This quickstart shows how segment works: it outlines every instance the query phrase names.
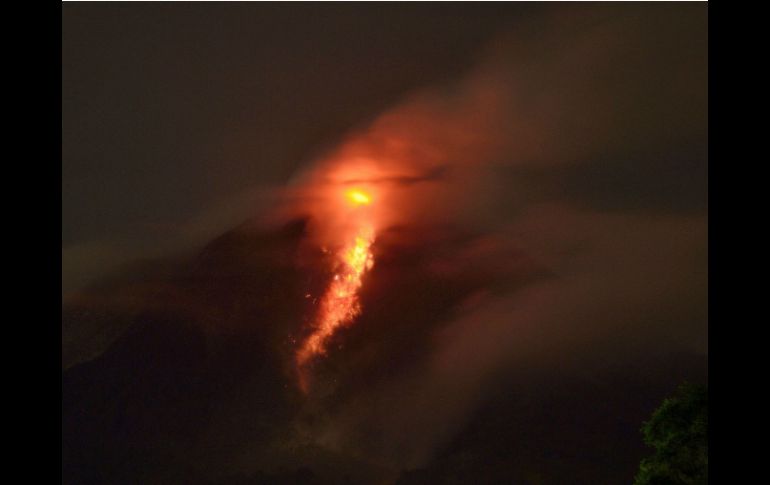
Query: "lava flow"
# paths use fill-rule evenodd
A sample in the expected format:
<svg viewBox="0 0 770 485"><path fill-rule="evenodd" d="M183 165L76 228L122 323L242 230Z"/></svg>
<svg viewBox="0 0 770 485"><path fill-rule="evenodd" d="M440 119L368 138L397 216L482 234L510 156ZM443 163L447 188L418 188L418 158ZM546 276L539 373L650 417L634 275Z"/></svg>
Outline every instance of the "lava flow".
<svg viewBox="0 0 770 485"><path fill-rule="evenodd" d="M337 269L326 291L320 301L314 331L304 342L296 354L296 359L300 388L306 392L308 383L307 364L316 356L325 354L327 341L341 326L351 324L361 311L358 293L362 283L362 277L374 264L373 256L370 249L374 239L374 231L371 225L364 221L359 221L351 242L338 251L336 258ZM356 188L345 193L349 203L356 207L370 205L372 196Z"/></svg>

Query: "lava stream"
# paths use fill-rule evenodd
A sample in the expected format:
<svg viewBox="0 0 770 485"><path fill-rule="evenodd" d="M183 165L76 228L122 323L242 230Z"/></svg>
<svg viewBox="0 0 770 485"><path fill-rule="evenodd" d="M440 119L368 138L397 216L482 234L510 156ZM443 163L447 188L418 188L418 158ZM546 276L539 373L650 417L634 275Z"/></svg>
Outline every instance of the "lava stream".
<svg viewBox="0 0 770 485"><path fill-rule="evenodd" d="M314 331L304 342L296 354L296 361L299 377L300 388L306 392L308 383L307 365L316 356L325 354L327 341L341 326L351 324L361 311L358 293L362 283L362 277L374 264L371 246L374 241L374 231L369 224L361 224L352 241L337 253L338 268L320 302ZM356 205L369 205L370 197L361 191L351 191L346 194L350 202Z"/></svg>

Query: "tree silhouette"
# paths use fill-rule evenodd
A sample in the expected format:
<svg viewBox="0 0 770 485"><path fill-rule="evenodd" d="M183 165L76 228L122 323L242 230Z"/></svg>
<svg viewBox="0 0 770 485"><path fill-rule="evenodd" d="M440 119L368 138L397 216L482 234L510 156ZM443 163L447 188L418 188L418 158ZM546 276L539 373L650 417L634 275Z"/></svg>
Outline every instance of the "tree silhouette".
<svg viewBox="0 0 770 485"><path fill-rule="evenodd" d="M673 397L666 399L642 428L645 443L655 449L654 455L642 460L634 485L699 485L708 483L708 442L707 438L708 416L708 393L707 386L685 383L679 387Z"/></svg>

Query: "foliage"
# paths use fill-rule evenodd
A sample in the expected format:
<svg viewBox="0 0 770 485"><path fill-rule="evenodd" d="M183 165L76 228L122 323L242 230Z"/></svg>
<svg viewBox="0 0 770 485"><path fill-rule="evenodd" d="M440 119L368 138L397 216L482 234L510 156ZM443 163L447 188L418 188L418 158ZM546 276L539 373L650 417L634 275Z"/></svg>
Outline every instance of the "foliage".
<svg viewBox="0 0 770 485"><path fill-rule="evenodd" d="M642 460L634 485L699 485L708 483L708 391L706 386L684 383L677 391L673 397L666 399L642 428L645 443L655 449L654 455Z"/></svg>

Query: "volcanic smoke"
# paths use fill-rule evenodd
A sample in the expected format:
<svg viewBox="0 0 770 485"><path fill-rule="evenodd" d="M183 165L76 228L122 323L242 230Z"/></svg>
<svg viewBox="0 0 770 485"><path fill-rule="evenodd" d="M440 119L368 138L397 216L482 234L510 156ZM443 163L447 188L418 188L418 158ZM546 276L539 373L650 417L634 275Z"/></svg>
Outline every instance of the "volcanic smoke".
<svg viewBox="0 0 770 485"><path fill-rule="evenodd" d="M341 326L351 324L361 311L361 307L358 294L362 284L362 277L375 263L370 249L374 239L374 231L372 225L364 220L358 220L352 240L336 253L336 269L329 285L320 302L313 333L306 339L295 355L299 378L299 387L306 393L308 389L308 364L315 356L326 354L326 345L329 339ZM348 203L355 207L366 206L371 203L371 196L362 190L352 189L345 193Z"/></svg>

